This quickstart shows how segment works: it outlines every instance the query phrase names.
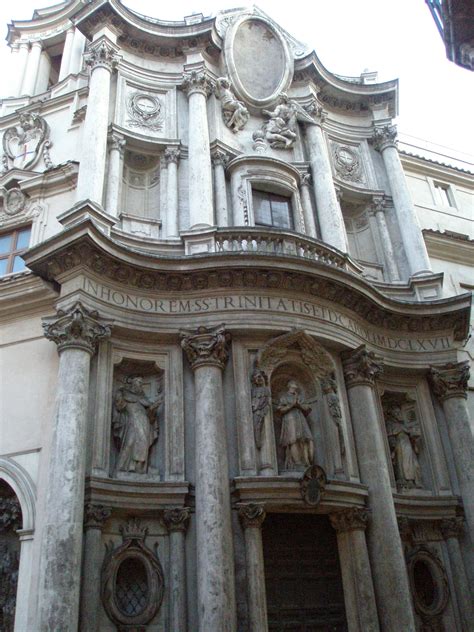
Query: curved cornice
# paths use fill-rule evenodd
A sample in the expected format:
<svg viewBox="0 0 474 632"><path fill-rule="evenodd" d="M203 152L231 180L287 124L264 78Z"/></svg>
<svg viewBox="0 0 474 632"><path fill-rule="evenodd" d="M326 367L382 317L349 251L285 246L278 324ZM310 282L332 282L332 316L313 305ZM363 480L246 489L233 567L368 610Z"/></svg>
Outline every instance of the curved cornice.
<svg viewBox="0 0 474 632"><path fill-rule="evenodd" d="M391 331L415 333L451 331L454 339L458 341L466 340L468 332L471 296L466 294L440 300L420 302L402 301L386 296L360 276L322 262L308 260L289 255L263 255L256 252L219 252L180 257L147 253L130 248L113 240L98 229L94 222L87 218L29 250L24 257L28 267L47 281L60 281L86 268L106 281L126 287L171 294L206 289L218 290L231 288L292 290L311 298L320 298L349 310L369 324Z"/></svg>
<svg viewBox="0 0 474 632"><path fill-rule="evenodd" d="M36 35L55 32L61 32L72 26L71 19L80 9L84 4L83 0L73 0L70 2L65 2L43 9L34 11L33 16L31 20L14 20L7 26L8 30L6 39L9 46L18 39L24 39L28 40Z"/></svg>

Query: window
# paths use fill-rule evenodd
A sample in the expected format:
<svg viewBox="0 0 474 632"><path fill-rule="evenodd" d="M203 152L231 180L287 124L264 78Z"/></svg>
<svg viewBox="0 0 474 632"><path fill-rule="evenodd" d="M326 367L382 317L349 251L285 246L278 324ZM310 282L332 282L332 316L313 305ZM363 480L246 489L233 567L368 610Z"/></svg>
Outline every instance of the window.
<svg viewBox="0 0 474 632"><path fill-rule="evenodd" d="M452 207L455 206L454 203L452 193L449 185L444 184L436 182L434 182L435 200L435 204L443 206L448 206Z"/></svg>
<svg viewBox="0 0 474 632"><path fill-rule="evenodd" d="M132 152L126 152L124 174L123 179L124 185L122 199L122 205L123 211L127 214L146 219L151 218L158 218L160 205L159 192L160 176L159 157L146 154L139 154Z"/></svg>
<svg viewBox="0 0 474 632"><path fill-rule="evenodd" d="M31 234L31 227L23 227L7 233L0 234L0 275L23 271L26 267L21 255L28 248Z"/></svg>
<svg viewBox="0 0 474 632"><path fill-rule="evenodd" d="M284 229L287 228L293 229L291 202L289 198L269 192L253 190L253 205L255 221L255 225L268 226Z"/></svg>

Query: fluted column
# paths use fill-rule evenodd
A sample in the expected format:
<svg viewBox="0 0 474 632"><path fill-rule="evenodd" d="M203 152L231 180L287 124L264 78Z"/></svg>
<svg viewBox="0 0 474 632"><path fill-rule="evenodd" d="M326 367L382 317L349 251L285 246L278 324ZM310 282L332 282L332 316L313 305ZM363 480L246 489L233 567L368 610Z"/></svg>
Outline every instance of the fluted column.
<svg viewBox="0 0 474 632"><path fill-rule="evenodd" d="M227 447L222 384L222 373L228 358L227 342L229 337L223 326L212 330L200 326L196 332L182 332L182 346L194 372L195 390L195 478L197 571L199 632L235 632L236 623L233 552Z"/></svg>
<svg viewBox="0 0 474 632"><path fill-rule="evenodd" d="M240 505L239 512L239 518L244 530L246 554L247 596L249 615L249 632L264 632L268 631L266 600L264 565L262 537L261 529L266 513L263 506L255 503Z"/></svg>
<svg viewBox="0 0 474 632"><path fill-rule="evenodd" d="M301 199L306 230L306 234L310 237L317 238L317 233L314 213L310 190L311 186L311 176L308 172L301 176L301 185L300 189L301 193Z"/></svg>
<svg viewBox="0 0 474 632"><path fill-rule="evenodd" d="M15 45L17 49L16 58L16 71L15 86L12 95L16 97L21 96L23 93L22 88L25 75L28 57L29 45L27 42L21 42Z"/></svg>
<svg viewBox="0 0 474 632"><path fill-rule="evenodd" d="M376 127L374 131L373 145L382 155L394 205L410 271L411 276L431 273L431 266L417 215L413 204L399 156L396 139L397 131L395 126Z"/></svg>
<svg viewBox="0 0 474 632"><path fill-rule="evenodd" d="M111 509L97 504L89 503L85 505L84 526L84 551L82 575L80 618L80 624L79 628L81 632L98 632L100 597L99 589L102 563L104 554L104 547L102 543L102 530L111 513Z"/></svg>
<svg viewBox="0 0 474 632"><path fill-rule="evenodd" d="M90 68L89 94L82 138L82 153L79 171L77 189L77 200L89 199L102 206L105 180L110 92L111 75L117 63L116 48L104 35L91 44L91 45L86 57L86 63Z"/></svg>
<svg viewBox="0 0 474 632"><path fill-rule="evenodd" d="M107 178L106 200L105 207L108 213L116 217L119 215L120 201L120 196L123 173L123 158L126 142L123 136L113 131L109 136L108 140L109 152L109 160Z"/></svg>
<svg viewBox="0 0 474 632"><path fill-rule="evenodd" d="M44 318L44 335L58 345L59 367L52 441L48 457L47 496L43 514L42 539L40 558L40 581L38 597L38 632L49 632L54 629L63 632L77 632L80 587L83 524L87 413L90 366L90 358L95 353L98 341L110 335L110 326L100 323L97 312L91 312L78 302L66 311L59 310L57 316Z"/></svg>
<svg viewBox="0 0 474 632"><path fill-rule="evenodd" d="M313 181L316 204L322 240L326 243L347 253L347 242L345 228L341 209L336 194L328 152L322 129L322 124L325 118L325 114L320 106L314 105L311 111L315 124L306 124L306 138Z"/></svg>
<svg viewBox="0 0 474 632"><path fill-rule="evenodd" d="M385 214L386 205L384 197L374 197L372 207L371 209L375 217L377 224L381 248L383 252L385 267L390 281L399 281L400 277L397 266L392 242L386 221Z"/></svg>
<svg viewBox="0 0 474 632"><path fill-rule="evenodd" d="M37 79L42 49L42 45L40 41L36 41L31 44L31 46L28 57L22 88L22 94L26 95L33 96Z"/></svg>
<svg viewBox="0 0 474 632"><path fill-rule="evenodd" d="M167 220L166 225L167 233L167 237L179 237L179 217L178 194L178 164L180 156L180 150L176 147L169 147L165 149L164 157L167 168Z"/></svg>
<svg viewBox="0 0 474 632"><path fill-rule="evenodd" d="M70 72L70 64L73 45L74 39L74 34L75 30L72 25L67 31L63 50L59 75L58 81L62 81Z"/></svg>
<svg viewBox="0 0 474 632"><path fill-rule="evenodd" d="M218 148L215 148L212 153L212 161L214 172L214 194L216 214L216 222L218 227L225 227L229 226L226 185L225 170L226 166L229 161L229 155L224 151Z"/></svg>
<svg viewBox="0 0 474 632"><path fill-rule="evenodd" d="M456 596L463 624L462 630L470 630L474 623L474 597L471 593L458 538L462 535L463 529L463 518L452 518L441 521L441 531L447 545Z"/></svg>
<svg viewBox="0 0 474 632"><path fill-rule="evenodd" d="M349 632L379 632L379 627L372 576L365 535L369 517L367 510L356 508L350 508L329 514L330 521L337 534L338 550L343 582L346 614L349 628Z"/></svg>
<svg viewBox="0 0 474 632"><path fill-rule="evenodd" d="M187 625L186 592L185 536L190 516L190 510L188 507L166 510L163 515L164 522L169 532L170 541L169 554L169 564L170 568L169 575L169 632L185 632Z"/></svg>
<svg viewBox="0 0 474 632"><path fill-rule="evenodd" d="M344 352L342 356L347 390L362 482L367 485L369 494L368 505L372 515L371 526L368 532L368 543L380 624L382 632L415 632L415 625L407 574L394 506L389 472L382 432L382 421L379 417L380 407L374 379L384 371L381 363L363 345L353 351Z"/></svg>
<svg viewBox="0 0 474 632"><path fill-rule="evenodd" d="M210 77L205 70L191 72L184 75L183 88L188 96L189 107L188 122L188 139L189 155L188 159L189 181L189 213L191 229L214 225L213 199L212 192L212 177L207 109L207 98L212 89Z"/></svg>
<svg viewBox="0 0 474 632"><path fill-rule="evenodd" d="M469 361L455 363L449 363L440 367L432 367L430 377L433 391L442 404L443 408L454 458L454 462L463 503L468 528L472 544L474 544L474 441L473 430L467 405L467 389L469 377Z"/></svg>

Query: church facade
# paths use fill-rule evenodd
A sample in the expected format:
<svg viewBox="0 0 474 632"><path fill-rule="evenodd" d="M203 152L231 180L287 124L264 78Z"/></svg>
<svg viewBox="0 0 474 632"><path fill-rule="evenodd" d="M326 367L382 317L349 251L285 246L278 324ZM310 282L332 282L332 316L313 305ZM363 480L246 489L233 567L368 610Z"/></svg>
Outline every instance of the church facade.
<svg viewBox="0 0 474 632"><path fill-rule="evenodd" d="M474 350L469 338L473 259L472 173L399 150L397 146L397 81L375 83L369 72L356 79L332 74L309 49L257 8L226 10L209 19L196 14L176 23L137 15L116 0L73 0L35 11L31 21L12 21L8 34L18 82L0 102L2 157L0 181L0 317L2 325L2 413L0 441L0 629L18 632L330 632L473 631L474 447L469 369Z"/></svg>

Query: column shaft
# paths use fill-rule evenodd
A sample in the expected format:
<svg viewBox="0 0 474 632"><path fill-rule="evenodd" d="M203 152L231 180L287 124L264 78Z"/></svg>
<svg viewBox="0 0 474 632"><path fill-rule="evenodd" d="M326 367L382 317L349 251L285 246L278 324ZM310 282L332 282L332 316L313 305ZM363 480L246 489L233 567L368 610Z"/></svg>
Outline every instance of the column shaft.
<svg viewBox="0 0 474 632"><path fill-rule="evenodd" d="M24 80L26 69L28 57L28 44L24 42L19 44L16 62L17 69L16 78L16 82L15 87L13 92L13 96L20 97L23 93L22 87Z"/></svg>
<svg viewBox="0 0 474 632"><path fill-rule="evenodd" d="M390 281L399 281L400 278L390 235L388 229L384 213L382 208L377 208L375 213L384 259L386 269Z"/></svg>
<svg viewBox="0 0 474 632"><path fill-rule="evenodd" d="M228 155L223 151L219 149L215 149L212 155L212 159L214 171L214 194L216 213L216 222L218 227L228 227L229 225L225 171L225 167L229 159Z"/></svg>
<svg viewBox="0 0 474 632"><path fill-rule="evenodd" d="M447 520L442 523L442 529L445 537L456 594L456 598L460 612L463 626L462 630L470 630L474 622L474 602L472 597L461 551L458 539L458 527L456 519L451 520Z"/></svg>
<svg viewBox="0 0 474 632"><path fill-rule="evenodd" d="M41 53L38 71L38 74L35 86L35 94L40 94L48 90L49 85L49 81L51 70L51 59L46 51L42 51Z"/></svg>
<svg viewBox="0 0 474 632"><path fill-rule="evenodd" d="M101 539L101 526L93 526L91 527L86 527L84 537L84 553L81 594L80 623L80 632L96 632L99 630L98 626L100 599L100 592L98 588L100 584L101 567L103 556L103 547Z"/></svg>
<svg viewBox="0 0 474 632"><path fill-rule="evenodd" d="M31 96L34 95L35 86L38 74L41 53L42 51L42 46L40 42L33 42L29 53L22 88L22 94Z"/></svg>
<svg viewBox="0 0 474 632"><path fill-rule="evenodd" d="M170 583L169 592L171 600L170 607L170 632L183 632L186 628L186 576L185 553L185 535L183 531L172 531L170 534Z"/></svg>
<svg viewBox="0 0 474 632"><path fill-rule="evenodd" d="M109 147L109 160L107 180L106 199L105 208L108 213L116 217L119 215L120 201L120 195L123 172L123 152L125 144L125 140L120 135L112 134L110 138Z"/></svg>
<svg viewBox="0 0 474 632"><path fill-rule="evenodd" d="M302 178L302 182L300 190L301 192L301 199L303 211L306 230L306 234L310 237L317 238L317 233L314 212L310 192L309 174L305 174Z"/></svg>
<svg viewBox="0 0 474 632"><path fill-rule="evenodd" d="M28 611L30 606L31 580L33 564L33 546L34 540L33 535L33 531L22 530L18 532L20 540L20 555L17 590L14 628L14 632L23 632L29 629L28 624Z"/></svg>
<svg viewBox="0 0 474 632"><path fill-rule="evenodd" d="M165 150L165 161L167 165L167 209L166 236L175 238L179 237L179 217L178 194L178 173L179 149L170 147Z"/></svg>
<svg viewBox="0 0 474 632"><path fill-rule="evenodd" d="M70 72L70 67L73 44L75 35L75 31L74 27L70 27L67 31L63 50L59 75L58 81L62 81Z"/></svg>
<svg viewBox="0 0 474 632"><path fill-rule="evenodd" d="M328 153L322 130L319 124L306 126L306 134L316 202L322 241L346 253L347 247L346 235L342 213L336 194Z"/></svg>

